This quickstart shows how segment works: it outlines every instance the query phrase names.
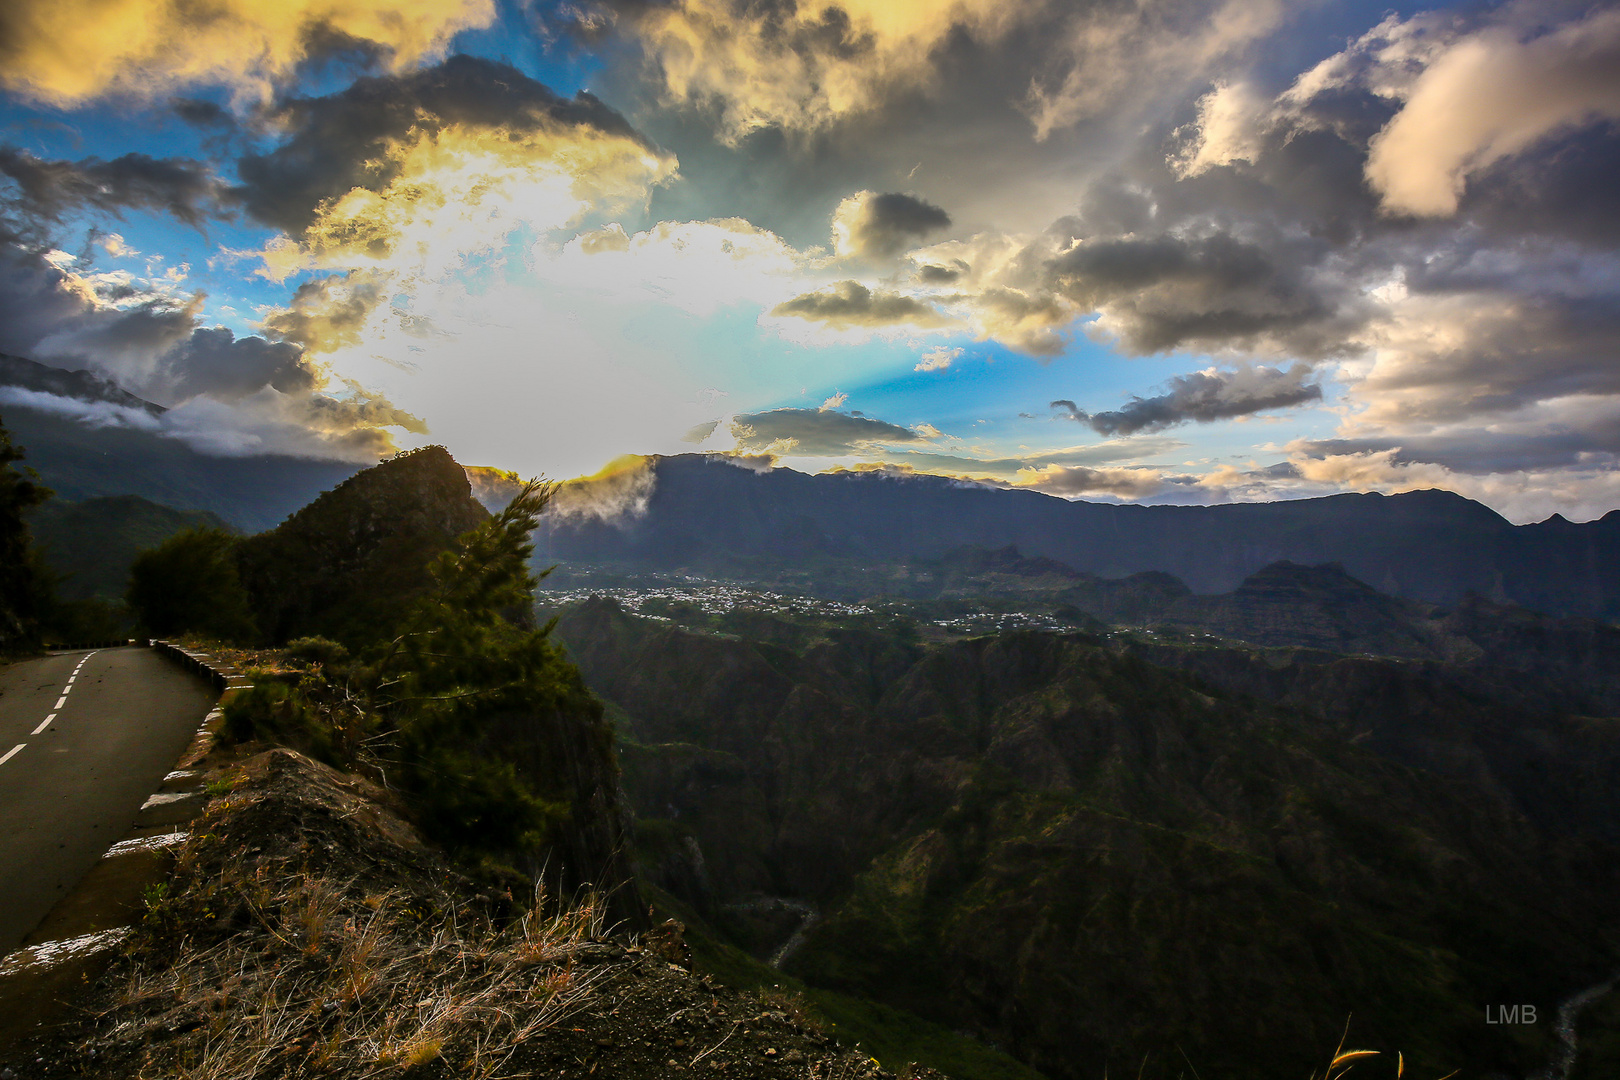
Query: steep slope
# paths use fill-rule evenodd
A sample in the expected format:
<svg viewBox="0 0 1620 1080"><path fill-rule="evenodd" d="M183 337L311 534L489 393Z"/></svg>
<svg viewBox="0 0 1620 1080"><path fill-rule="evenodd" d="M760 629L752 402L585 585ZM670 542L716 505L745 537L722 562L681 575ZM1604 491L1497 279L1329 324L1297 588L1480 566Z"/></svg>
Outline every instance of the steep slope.
<svg viewBox="0 0 1620 1080"><path fill-rule="evenodd" d="M226 523L212 513L176 510L133 495L87 499L79 503L53 500L36 509L29 517L31 528L52 569L63 577L57 593L67 600L91 598L121 599L126 589L129 569L136 556L186 528L226 528Z"/></svg>
<svg viewBox="0 0 1620 1080"><path fill-rule="evenodd" d="M441 447L431 447L398 456L353 477L315 499L272 531L244 539L239 554L242 582L249 592L263 632L273 641L318 634L353 644L370 641L395 626L402 612L428 583L428 563L457 537L487 518L489 513L473 499L465 470Z"/></svg>
<svg viewBox="0 0 1620 1080"><path fill-rule="evenodd" d="M782 468L759 473L708 455L648 459L652 490L644 514L557 516L540 539L540 558L587 564L616 562L649 567L691 567L722 575L747 576L791 564L807 568L934 559L966 544L993 550L1015 544L1025 556L1055 560L1083 573L1114 579L1145 571L1168 572L1202 594L1228 591L1267 564L1285 560L1301 564L1341 563L1351 575L1388 594L1428 603L1452 605L1471 592L1557 614L1620 616L1620 510L1599 521L1576 525L1557 518L1536 525L1514 526L1482 505L1441 490L1394 495L1352 494L1287 502L1209 506L1144 506L1071 502L1033 492L992 489L939 478L846 473L809 476Z"/></svg>
<svg viewBox="0 0 1620 1080"><path fill-rule="evenodd" d="M1511 995L1547 1004L1604 966L1600 929L1612 916L1613 865L1564 850L1498 790L1408 768L1367 751L1313 720L1202 686L1085 637L1018 633L929 647L873 632L837 631L800 650L688 632L593 601L571 612L559 627L591 685L622 710L627 793L660 833L690 836L696 851L664 842L666 884L701 881L714 908L757 893L807 898L826 912L788 966L815 982L876 997L978 1032L1054 1077L1180 1074L1182 1048L1203 1075L1306 1075L1353 1012L1358 1040L1405 1051L1411 1069L1529 1069L1544 1051L1544 1032L1486 1027L1477 1003Z"/></svg>

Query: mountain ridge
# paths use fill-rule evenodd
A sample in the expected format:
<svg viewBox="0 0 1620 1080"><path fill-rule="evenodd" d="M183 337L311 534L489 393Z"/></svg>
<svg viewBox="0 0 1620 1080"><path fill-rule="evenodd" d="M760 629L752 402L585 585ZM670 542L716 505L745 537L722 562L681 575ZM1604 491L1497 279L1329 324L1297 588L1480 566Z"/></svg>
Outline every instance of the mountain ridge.
<svg viewBox="0 0 1620 1080"><path fill-rule="evenodd" d="M1072 502L1037 492L1004 490L937 477L844 472L808 475L781 468L760 473L708 454L645 459L655 479L643 513L580 513L550 517L537 535L539 558L571 565L613 564L665 569L696 568L721 576L744 576L760 568L812 562L855 564L937 558L966 544L993 550L1015 544L1025 556L1055 560L1077 571L1112 579L1155 570L1173 574L1198 593L1228 592L1261 567L1283 560L1311 566L1336 561L1382 593L1447 606L1472 593L1558 615L1620 616L1620 510L1587 524L1555 521L1516 526L1483 505L1451 492L1431 490L1389 495L1355 492L1284 502L1182 506Z"/></svg>

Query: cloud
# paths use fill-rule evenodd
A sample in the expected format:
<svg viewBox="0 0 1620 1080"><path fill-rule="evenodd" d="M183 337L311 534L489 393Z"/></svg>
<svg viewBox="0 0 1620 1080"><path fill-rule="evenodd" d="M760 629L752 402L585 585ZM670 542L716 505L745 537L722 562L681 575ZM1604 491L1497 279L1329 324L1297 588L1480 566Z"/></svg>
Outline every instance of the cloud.
<svg viewBox="0 0 1620 1080"><path fill-rule="evenodd" d="M878 109L893 96L930 87L936 82L935 51L955 33L992 42L1026 19L1039 15L1043 5L1032 0L959 0L950 4L900 4L877 0L840 0L836 3L752 3L747 0L681 0L658 4L624 0L614 3L572 5L574 31L588 33L609 28L640 43L659 96L667 105L715 111L719 136L734 145L753 132L772 127L800 133L822 130Z"/></svg>
<svg viewBox="0 0 1620 1080"><path fill-rule="evenodd" d="M693 445L700 445L704 442L719 428L720 420L715 420L693 425L682 437L681 442Z"/></svg>
<svg viewBox="0 0 1620 1080"><path fill-rule="evenodd" d="M1118 338L1127 348L1143 354L1196 345L1218 348L1250 346L1268 338L1282 338L1297 350L1319 354L1333 349L1333 339L1317 340L1313 330L1333 312L1330 299L1320 294L1299 264L1305 260L1284 241L1267 246L1220 232L1193 237L1165 234L1151 237L1081 240L1048 263L1053 287L1079 307L1101 312L1096 329Z"/></svg>
<svg viewBox="0 0 1620 1080"><path fill-rule="evenodd" d="M1429 61L1407 92L1399 112L1371 142L1365 175L1389 212L1440 217L1456 213L1468 176L1501 159L1522 152L1560 130L1600 120L1620 120L1620 10L1595 10L1581 19L1546 31L1539 27L1528 34L1513 26L1490 26L1452 42Z"/></svg>
<svg viewBox="0 0 1620 1080"><path fill-rule="evenodd" d="M43 391L12 385L0 385L0 405L19 407L44 412L73 419L93 428L122 427L153 431L159 430L162 426L161 413L155 414L147 409L122 405L108 401L90 401L74 397L60 396Z"/></svg>
<svg viewBox="0 0 1620 1080"><path fill-rule="evenodd" d="M1189 422L1206 423L1322 400L1321 385L1308 381L1314 373L1306 364L1296 364L1286 369L1253 365L1226 372L1213 368L1170 378L1167 393L1149 398L1135 397L1121 409L1089 414L1070 401L1054 401L1052 407L1065 409L1074 420L1107 437L1157 431Z"/></svg>
<svg viewBox="0 0 1620 1080"><path fill-rule="evenodd" d="M185 295L169 282L76 272L71 256L56 259L11 245L0 245L0 351L60 365L91 368L146 399L170 406L159 431L211 454L284 453L358 461L373 460L395 449L389 428L425 433L422 421L353 383L340 383L334 393L328 373L310 361L307 350L295 341L236 335L231 329L203 322L201 294Z"/></svg>
<svg viewBox="0 0 1620 1080"><path fill-rule="evenodd" d="M1199 175L1216 166L1228 166L1240 161L1252 163L1259 157L1264 145L1264 133L1270 119L1271 103L1246 82L1221 83L1198 101L1196 121L1187 129L1178 129L1177 134L1185 139L1184 146L1170 158L1178 177L1185 178Z"/></svg>
<svg viewBox="0 0 1620 1080"><path fill-rule="evenodd" d="M615 459L595 474L559 484L544 518L568 521L596 520L617 524L626 524L646 514L657 480L653 459L636 455L626 455Z"/></svg>
<svg viewBox="0 0 1620 1080"><path fill-rule="evenodd" d="M824 323L831 328L841 330L859 327L885 327L905 324L926 328L949 325L951 320L932 306L914 297L897 292L875 291L854 280L843 280L826 290L804 294L779 304L771 310L771 315Z"/></svg>
<svg viewBox="0 0 1620 1080"><path fill-rule="evenodd" d="M361 270L343 274L313 278L299 285L287 307L267 314L263 324L266 330L281 340L314 352L329 351L361 343L363 332L372 313L383 300L382 285L376 276Z"/></svg>
<svg viewBox="0 0 1620 1080"><path fill-rule="evenodd" d="M1158 470L1145 468L1095 468L1054 464L1041 468L1026 468L1018 470L1015 486L1033 488L1050 494L1068 497L1087 495L1110 495L1133 499L1148 497L1158 493L1164 488L1164 478Z"/></svg>
<svg viewBox="0 0 1620 1080"><path fill-rule="evenodd" d="M536 270L560 286L590 289L623 297L626 302L655 301L670 304L692 314L708 314L725 305L748 303L772 306L801 287L804 257L775 234L736 217L706 221L663 221L630 236L618 222L577 234L557 252L542 242L535 250Z"/></svg>
<svg viewBox="0 0 1620 1080"><path fill-rule="evenodd" d="M818 411L825 412L836 410L842 407L848 401L848 394L841 392L836 392L823 402Z"/></svg>
<svg viewBox="0 0 1620 1080"><path fill-rule="evenodd" d="M1442 277L1430 292L1402 292L1365 335L1371 359L1348 373L1354 394L1363 405L1353 418L1357 427L1421 425L1510 412L1539 402L1585 395L1620 395L1620 371L1612 360L1620 349L1620 290L1580 290L1573 295L1527 293L1509 287L1511 281L1474 281L1469 289Z"/></svg>
<svg viewBox="0 0 1620 1080"><path fill-rule="evenodd" d="M915 431L879 420L820 409L779 408L767 412L735 415L730 430L737 440L737 450L746 453L767 452L775 455L836 456L866 452L880 446L921 441L922 437Z"/></svg>
<svg viewBox="0 0 1620 1080"><path fill-rule="evenodd" d="M295 97L280 103L265 121L286 135L271 152L244 155L237 167L244 183L239 193L249 214L293 235L316 226L335 204L357 190L383 194L397 183L421 181L424 173L453 171L472 162L498 169L504 165L557 165L585 188L616 189L626 168L637 178L631 184L639 199L648 180L666 175L674 167L619 114L585 91L566 99L507 64L458 54L430 68L405 74L362 78L337 93L321 97ZM565 153L575 160L555 162Z"/></svg>
<svg viewBox="0 0 1620 1080"><path fill-rule="evenodd" d="M0 174L9 180L15 193L7 201L26 216L59 223L69 212L86 211L121 216L126 209L160 211L187 225L200 228L204 222L227 211L231 198L227 187L207 163L184 158L155 158L142 153L129 153L109 161L93 157L75 161L41 159L17 147L0 145Z"/></svg>
<svg viewBox="0 0 1620 1080"><path fill-rule="evenodd" d="M942 371L947 369L964 354L964 350L959 347L936 346L924 352L913 370L921 372L928 371Z"/></svg>
<svg viewBox="0 0 1620 1080"><path fill-rule="evenodd" d="M900 193L875 194L869 191L860 191L843 200L833 214L833 233L835 250L840 256L879 259L892 258L930 234L950 227L951 218L943 209L913 196Z"/></svg>
<svg viewBox="0 0 1620 1080"><path fill-rule="evenodd" d="M1148 100L1175 91L1279 28L1289 8L1278 0L1219 0L1201 3L1184 0L1148 0L1128 5L1070 5L1068 23L1058 40L1050 72L1032 79L1025 103L1037 140L1045 140L1058 131L1114 109L1140 107Z"/></svg>
<svg viewBox="0 0 1620 1080"><path fill-rule="evenodd" d="M458 31L490 24L496 7L488 0L212 0L205 11L164 0L10 0L0 11L0 83L26 98L66 108L106 94L128 94L149 100L187 85L224 85L251 99L267 100L273 85L289 78L307 58L358 49L394 71L406 70L444 51Z"/></svg>

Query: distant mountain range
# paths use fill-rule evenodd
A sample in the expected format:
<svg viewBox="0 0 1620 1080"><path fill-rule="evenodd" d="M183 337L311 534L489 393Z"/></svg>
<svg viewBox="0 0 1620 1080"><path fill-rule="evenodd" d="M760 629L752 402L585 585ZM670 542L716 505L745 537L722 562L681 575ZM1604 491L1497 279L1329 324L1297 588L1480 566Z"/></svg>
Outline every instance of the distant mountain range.
<svg viewBox="0 0 1620 1080"><path fill-rule="evenodd" d="M167 410L132 394L88 371L71 372L0 353L0 420L27 452L26 462L62 500L74 501L106 496L134 495L172 508L211 512L245 533L270 528L326 490L357 472L361 466L351 463L276 455L229 457L206 455L161 432L157 422ZM79 416L49 406L49 399L105 409L106 417Z"/></svg>
<svg viewBox="0 0 1620 1080"><path fill-rule="evenodd" d="M717 576L751 576L797 566L814 578L817 569L938 559L964 545L994 550L1015 544L1024 557L1054 560L1082 573L1113 579L1153 571L1172 574L1197 593L1227 593L1264 566L1281 561L1310 565L1338 562L1349 575L1391 596L1452 607L1470 594L1557 615L1620 618L1620 510L1580 525L1556 515L1540 523L1515 526L1487 507L1447 491L1429 490L1394 495L1348 494L1294 501L1203 506L1150 506L1073 502L1034 492L996 489L938 477L856 473L808 475L785 469L755 471L710 454L647 458L650 481L640 486L644 503L620 514L555 514L538 540L539 558L569 565L608 564L666 570L685 568ZM576 492L569 506L589 506L588 492Z"/></svg>
<svg viewBox="0 0 1620 1080"><path fill-rule="evenodd" d="M721 455L652 457L605 480L570 482L537 540L538 558L572 568L604 565L758 580L773 575L786 585L822 591L843 575L872 568L940 559L957 548L1018 549L1024 559L1042 559L1106 580L1153 572L1172 575L1196 594L1229 593L1256 571L1281 560L1309 566L1338 562L1348 575L1390 596L1450 607L1472 595L1556 615L1620 619L1620 509L1582 525L1557 517L1517 527L1479 503L1442 490L1209 506L1151 506L1074 502L1030 491L1003 490L941 477L859 473L805 474L786 469L746 469ZM219 457L202 454L158 429L163 410L86 371L72 372L0 355L0 415L43 479L65 501L129 494L182 510L211 512L245 533L268 529L359 470L355 464L276 455ZM497 469L469 469L477 497L487 506L498 506L517 486L516 476ZM40 397L123 410L140 423L93 423L43 404Z"/></svg>

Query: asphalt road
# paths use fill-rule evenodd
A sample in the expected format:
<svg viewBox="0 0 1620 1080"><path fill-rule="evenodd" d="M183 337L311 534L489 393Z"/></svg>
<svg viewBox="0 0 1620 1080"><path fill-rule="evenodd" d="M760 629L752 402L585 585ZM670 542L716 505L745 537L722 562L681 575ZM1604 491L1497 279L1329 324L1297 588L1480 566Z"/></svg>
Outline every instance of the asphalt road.
<svg viewBox="0 0 1620 1080"><path fill-rule="evenodd" d="M147 648L127 647L60 654L0 667L0 955L17 946L53 906L131 826L141 806L175 764L217 698L206 682Z"/></svg>

